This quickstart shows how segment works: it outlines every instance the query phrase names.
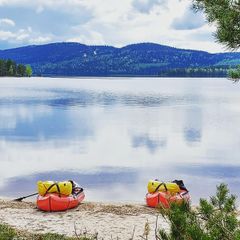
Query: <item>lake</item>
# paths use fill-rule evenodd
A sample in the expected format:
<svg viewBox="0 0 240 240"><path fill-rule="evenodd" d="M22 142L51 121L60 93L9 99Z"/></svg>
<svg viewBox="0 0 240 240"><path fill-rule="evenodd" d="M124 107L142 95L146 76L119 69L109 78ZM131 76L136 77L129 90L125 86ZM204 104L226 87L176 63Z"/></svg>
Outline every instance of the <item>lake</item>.
<svg viewBox="0 0 240 240"><path fill-rule="evenodd" d="M240 195L240 86L226 79L168 78L31 78L0 78L0 196L16 197L36 192L36 180L60 180L73 179L85 188L87 201L123 202L144 202L148 180L157 178L163 181L170 181L176 179L182 179L191 193L193 202L197 203L200 197L207 197L215 192L216 185L222 182L229 184L232 193Z"/></svg>

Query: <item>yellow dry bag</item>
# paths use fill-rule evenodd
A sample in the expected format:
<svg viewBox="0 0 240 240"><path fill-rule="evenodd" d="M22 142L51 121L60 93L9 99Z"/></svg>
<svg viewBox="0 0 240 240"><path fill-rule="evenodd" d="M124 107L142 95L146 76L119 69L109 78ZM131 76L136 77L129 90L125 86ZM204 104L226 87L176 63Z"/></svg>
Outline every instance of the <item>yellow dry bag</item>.
<svg viewBox="0 0 240 240"><path fill-rule="evenodd" d="M148 183L148 187L147 185L148 191L149 193L153 193L158 191L163 192L169 191L171 193L176 193L180 192L180 187L175 183L170 182L166 182L166 183L155 180L150 180Z"/></svg>
<svg viewBox="0 0 240 240"><path fill-rule="evenodd" d="M72 183L69 181L58 182L50 181L38 181L37 183L38 191L39 195L43 196L47 193L57 193L62 194L68 196L72 194Z"/></svg>

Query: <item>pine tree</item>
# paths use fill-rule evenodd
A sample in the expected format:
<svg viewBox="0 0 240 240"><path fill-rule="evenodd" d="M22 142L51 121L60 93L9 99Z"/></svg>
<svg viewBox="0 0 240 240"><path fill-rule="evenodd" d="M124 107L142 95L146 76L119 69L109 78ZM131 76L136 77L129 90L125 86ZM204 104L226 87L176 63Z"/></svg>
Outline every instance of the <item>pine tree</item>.
<svg viewBox="0 0 240 240"><path fill-rule="evenodd" d="M30 65L26 65L26 74L29 78L30 77L32 76L32 69Z"/></svg>
<svg viewBox="0 0 240 240"><path fill-rule="evenodd" d="M198 11L204 11L207 18L207 20L210 24L214 24L217 28L217 29L214 35L219 43L221 43L231 50L240 49L240 1L238 0L193 0L193 8ZM228 72L228 76L234 81L239 81L240 77L240 68L238 68Z"/></svg>
<svg viewBox="0 0 240 240"><path fill-rule="evenodd" d="M236 196L230 195L228 187L224 184L220 184L217 188L216 196L211 197L209 201L201 198L199 206L197 209L192 209L188 203L184 203L180 205L173 204L169 210L163 209L159 210L164 218L167 219L170 224L170 231L168 234L164 229L160 229L158 234L157 239L162 240L233 240L240 240L240 223L237 218L236 207Z"/></svg>
<svg viewBox="0 0 240 240"><path fill-rule="evenodd" d="M22 76L21 77L25 76L26 71L26 67L22 64L19 64L17 67L17 72L18 76Z"/></svg>
<svg viewBox="0 0 240 240"><path fill-rule="evenodd" d="M10 76L14 76L13 64L12 66L11 64L8 70L8 75Z"/></svg>
<svg viewBox="0 0 240 240"><path fill-rule="evenodd" d="M238 0L193 0L193 8L196 10L202 10L205 14L209 23L213 23L217 28L216 33L215 31L215 36L217 40L228 48L233 49L238 49L240 46L240 3Z"/></svg>

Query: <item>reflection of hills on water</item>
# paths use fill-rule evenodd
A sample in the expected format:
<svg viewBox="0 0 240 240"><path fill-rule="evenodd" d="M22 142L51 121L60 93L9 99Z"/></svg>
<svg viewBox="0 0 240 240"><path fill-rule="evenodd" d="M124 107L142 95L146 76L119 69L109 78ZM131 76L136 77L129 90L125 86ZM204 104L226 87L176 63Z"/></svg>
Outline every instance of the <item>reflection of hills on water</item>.
<svg viewBox="0 0 240 240"><path fill-rule="evenodd" d="M196 204L200 197L209 197L209 194L214 194L216 189L216 185L223 181L228 183L231 190L234 194L239 194L239 186L240 167L227 165L221 166L214 164L206 164L203 166L197 166L193 164L177 164L174 166L151 166L151 168L123 168L105 167L99 168L96 172L82 171L61 171L41 172L31 175L9 178L4 180L5 184L0 190L1 194L12 197L29 194L36 191L36 184L38 180L53 180L60 181L72 179L76 181L86 190L87 194L88 200L92 200L105 199L109 201L113 200L124 199L131 201L144 201L144 197L148 180L151 179L157 178L163 181L171 181L175 179L183 179L192 196L193 203ZM151 160L149 159L149 164L151 164ZM99 193L99 197L95 195Z"/></svg>
<svg viewBox="0 0 240 240"><path fill-rule="evenodd" d="M6 179L4 180L5 184L1 189L0 187L0 192L4 194L4 196L15 196L20 193L22 194L37 190L36 189L36 183L40 180L45 181L49 180L58 181L63 181L72 179L80 184L83 188L88 189L94 189L109 188L109 190L115 186L113 185L121 185L136 184L138 177L137 172L131 169L127 168L114 168L104 167L95 172L89 172L83 171L85 172L67 171L60 171L40 172L32 175L26 176L21 176L13 178Z"/></svg>
<svg viewBox="0 0 240 240"><path fill-rule="evenodd" d="M9 106L17 104L38 105L44 105L57 107L61 107L65 108L75 106L83 107L88 106L110 106L118 104L123 105L129 106L150 107L154 107L174 105L182 105L198 103L204 100L199 97L191 94L183 95L176 95L154 94L141 94L137 95L129 93L130 94L126 94L107 92L99 92L82 90L78 91L64 90L59 90L53 89L49 90L49 95L46 94L46 90L34 89L40 94L36 97L28 92L26 88L26 96L12 96L11 98L7 97L0 97L0 105L5 105ZM41 90L44 94L41 98Z"/></svg>
<svg viewBox="0 0 240 240"><path fill-rule="evenodd" d="M238 165L229 165L209 164L203 164L202 166L191 164L183 166L177 166L179 167L179 171L184 173L185 174L190 174L188 175L203 177L203 178L207 176L209 178L217 178L221 181L224 181L224 179L238 179L239 181L240 175L240 166Z"/></svg>
<svg viewBox="0 0 240 240"><path fill-rule="evenodd" d="M227 183L231 193L236 194L239 198L240 194L239 186L240 176L240 165L228 165L225 163L224 165L220 165L217 163L210 163L198 164L191 163L187 164L176 164L173 172L179 173L181 177L184 181L187 187L191 194L193 204L199 204L199 198L205 198L209 199L209 197L215 194L216 190L216 186L222 183ZM238 198L238 202L240 201Z"/></svg>

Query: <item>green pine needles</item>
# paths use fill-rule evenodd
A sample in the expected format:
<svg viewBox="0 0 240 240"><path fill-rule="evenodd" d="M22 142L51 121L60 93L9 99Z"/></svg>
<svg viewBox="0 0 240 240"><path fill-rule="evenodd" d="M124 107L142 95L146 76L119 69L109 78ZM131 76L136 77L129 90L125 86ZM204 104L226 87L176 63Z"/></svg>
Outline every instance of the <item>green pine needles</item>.
<svg viewBox="0 0 240 240"><path fill-rule="evenodd" d="M232 69L228 71L228 77L235 82L238 82L240 79L240 65L237 65L239 66L235 69Z"/></svg>
<svg viewBox="0 0 240 240"><path fill-rule="evenodd" d="M240 0L192 0L193 4L193 8L197 11L203 11L209 24L214 24L216 31L214 35L217 41L218 42L224 45L227 49L236 50L240 48ZM240 78L240 66L236 69L230 70L228 73L229 78L235 82L238 82Z"/></svg>
<svg viewBox="0 0 240 240"><path fill-rule="evenodd" d="M14 61L10 59L6 60L2 59L0 59L0 77L4 76L13 77L31 77L32 75L32 69L30 65L18 64Z"/></svg>
<svg viewBox="0 0 240 240"><path fill-rule="evenodd" d="M227 185L221 183L217 188L216 195L210 198L210 202L204 199L200 199L200 204L198 208L194 209L191 208L188 203L184 203L180 206L173 204L169 210L160 209L161 214L170 224L170 231L166 232L164 229L160 229L156 238L159 240L240 240L240 223L237 218L236 207L236 196L230 194Z"/></svg>
<svg viewBox="0 0 240 240"><path fill-rule="evenodd" d="M193 8L198 11L201 10L205 13L207 20L210 24L214 24L216 28L215 36L218 42L224 45L229 49L238 49L240 46L240 0L192 0L193 4Z"/></svg>

